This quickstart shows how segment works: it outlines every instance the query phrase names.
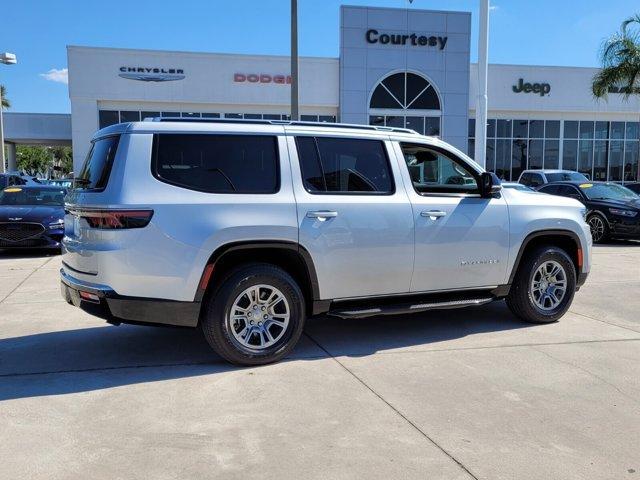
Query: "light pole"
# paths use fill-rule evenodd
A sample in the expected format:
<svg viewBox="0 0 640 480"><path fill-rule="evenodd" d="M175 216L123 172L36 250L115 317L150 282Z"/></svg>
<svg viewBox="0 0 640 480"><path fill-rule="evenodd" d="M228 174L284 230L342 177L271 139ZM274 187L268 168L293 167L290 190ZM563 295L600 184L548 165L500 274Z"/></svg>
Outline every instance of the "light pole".
<svg viewBox="0 0 640 480"><path fill-rule="evenodd" d="M297 4L297 0L291 0L291 120L295 121L299 120L299 96L298 89L299 85L298 76L298 39Z"/></svg>
<svg viewBox="0 0 640 480"><path fill-rule="evenodd" d="M480 0L479 31L478 54L478 74L476 107L475 132L475 147L474 156L475 161L484 168L486 167L486 140L487 120L488 98L487 90L488 74L488 54L489 0Z"/></svg>
<svg viewBox="0 0 640 480"><path fill-rule="evenodd" d="M3 109L2 104L2 95L0 90L0 173L5 173L5 165L4 142L3 126L2 113ZM0 63L8 65L12 65L17 63L16 55L11 53L6 52L4 53L0 53Z"/></svg>

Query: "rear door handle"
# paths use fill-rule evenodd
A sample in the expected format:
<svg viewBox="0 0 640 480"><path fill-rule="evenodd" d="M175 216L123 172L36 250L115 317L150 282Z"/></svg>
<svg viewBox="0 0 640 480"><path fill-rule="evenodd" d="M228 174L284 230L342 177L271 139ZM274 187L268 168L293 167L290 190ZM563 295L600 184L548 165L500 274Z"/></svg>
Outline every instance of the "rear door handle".
<svg viewBox="0 0 640 480"><path fill-rule="evenodd" d="M333 211L309 211L306 215L307 218L314 218L324 220L331 218L337 217L338 213L339 212Z"/></svg>
<svg viewBox="0 0 640 480"><path fill-rule="evenodd" d="M438 218L446 216L446 212L445 211L437 210L430 210L428 211L422 211L421 214L422 217Z"/></svg>

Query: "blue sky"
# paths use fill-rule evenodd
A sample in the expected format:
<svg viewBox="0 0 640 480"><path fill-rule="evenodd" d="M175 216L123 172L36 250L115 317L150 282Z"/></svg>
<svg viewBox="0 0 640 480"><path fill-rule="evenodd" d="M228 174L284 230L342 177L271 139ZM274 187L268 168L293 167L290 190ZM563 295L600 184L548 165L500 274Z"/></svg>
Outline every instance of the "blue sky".
<svg viewBox="0 0 640 480"><path fill-rule="evenodd" d="M77 45L237 53L274 54L288 55L289 51L289 0L112 0L106 1L84 0L14 0L2 10L2 24L0 28L0 50L17 54L19 63L15 66L0 65L0 82L6 86L14 111L35 112L68 112L70 107L65 79L66 45ZM490 63L584 66L598 66L597 53L603 39L618 29L621 21L632 14L634 2L627 0L536 0L492 0L490 35ZM405 7L407 0L299 0L300 55L338 57L339 4ZM478 0L415 0L410 8L473 11L472 61L476 56L477 18Z"/></svg>

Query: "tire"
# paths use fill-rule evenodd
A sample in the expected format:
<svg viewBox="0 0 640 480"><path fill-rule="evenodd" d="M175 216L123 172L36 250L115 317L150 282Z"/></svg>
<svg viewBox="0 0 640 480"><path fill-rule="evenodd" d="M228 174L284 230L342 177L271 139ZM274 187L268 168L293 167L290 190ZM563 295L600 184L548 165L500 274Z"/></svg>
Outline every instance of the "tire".
<svg viewBox="0 0 640 480"><path fill-rule="evenodd" d="M593 243L602 243L606 241L609 237L610 232L607 221L600 213L594 213L588 216L587 221L590 227Z"/></svg>
<svg viewBox="0 0 640 480"><path fill-rule="evenodd" d="M216 353L226 360L234 364L244 366L262 365L278 361L290 353L298 341L302 333L305 319L305 301L301 289L289 274L280 268L272 265L255 263L243 266L227 276L209 298L201 322L201 327L207 341Z"/></svg>
<svg viewBox="0 0 640 480"><path fill-rule="evenodd" d="M564 250L553 246L543 246L529 253L523 259L517 271L506 302L511 312L524 321L537 324L554 322L564 315L570 306L575 293L576 283L576 271L572 260ZM546 273L552 273L557 266L561 271L554 276L548 277L553 281L549 282L545 279ZM564 279L564 293L561 287Z"/></svg>

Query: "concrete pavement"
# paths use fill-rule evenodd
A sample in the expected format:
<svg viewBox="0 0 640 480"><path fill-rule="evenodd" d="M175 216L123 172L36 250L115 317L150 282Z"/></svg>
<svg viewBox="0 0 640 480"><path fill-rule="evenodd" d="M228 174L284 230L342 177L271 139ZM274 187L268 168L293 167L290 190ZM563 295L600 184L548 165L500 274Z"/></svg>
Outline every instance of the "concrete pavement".
<svg viewBox="0 0 640 480"><path fill-rule="evenodd" d="M474 309L361 320L313 319L292 358L273 366L245 369L231 367L212 354L197 331L128 326L112 327L68 305L60 298L57 279L60 257L0 255L0 478L17 479L277 478L282 479L452 479L603 479L638 478L640 470L640 243L619 243L594 249L593 272L568 314L556 324L533 326L518 322L501 302Z"/></svg>

